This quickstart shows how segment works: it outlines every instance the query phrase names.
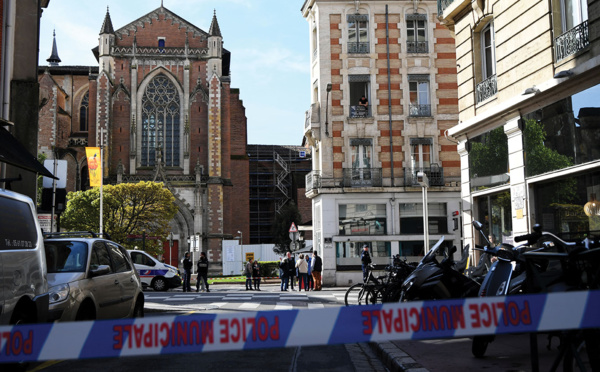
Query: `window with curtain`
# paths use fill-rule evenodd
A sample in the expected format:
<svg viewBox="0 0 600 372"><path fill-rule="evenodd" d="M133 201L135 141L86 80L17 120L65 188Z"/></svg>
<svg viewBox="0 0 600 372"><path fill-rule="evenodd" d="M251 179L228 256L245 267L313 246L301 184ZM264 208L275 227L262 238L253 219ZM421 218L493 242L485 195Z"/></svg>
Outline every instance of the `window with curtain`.
<svg viewBox="0 0 600 372"><path fill-rule="evenodd" d="M414 138L410 140L411 152L411 163L412 169L416 171L421 170L428 170L431 165L431 156L432 138Z"/></svg>
<svg viewBox="0 0 600 372"><path fill-rule="evenodd" d="M88 130L89 105L89 91L87 91L84 95L81 101L79 112L80 114L79 119L80 125L79 130L83 132L87 132Z"/></svg>
<svg viewBox="0 0 600 372"><path fill-rule="evenodd" d="M150 81L144 93L142 100L142 149L141 166L154 166L157 158L157 151L159 151L165 166L171 167L180 165L180 98L179 93L173 82L164 75L160 73Z"/></svg>

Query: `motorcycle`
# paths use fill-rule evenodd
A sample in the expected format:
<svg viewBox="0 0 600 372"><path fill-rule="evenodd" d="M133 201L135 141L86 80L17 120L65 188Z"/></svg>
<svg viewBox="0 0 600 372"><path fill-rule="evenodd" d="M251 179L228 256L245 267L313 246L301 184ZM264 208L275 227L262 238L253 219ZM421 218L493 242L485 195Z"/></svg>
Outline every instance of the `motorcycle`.
<svg viewBox="0 0 600 372"><path fill-rule="evenodd" d="M426 300L455 298L470 297L476 297L480 286L478 282L469 277L464 275L455 268L455 263L452 257L456 250L456 246L449 249L448 256L439 263L437 256L442 254L444 237L442 237L420 261L417 267L408 277L402 285L401 293L399 301Z"/></svg>

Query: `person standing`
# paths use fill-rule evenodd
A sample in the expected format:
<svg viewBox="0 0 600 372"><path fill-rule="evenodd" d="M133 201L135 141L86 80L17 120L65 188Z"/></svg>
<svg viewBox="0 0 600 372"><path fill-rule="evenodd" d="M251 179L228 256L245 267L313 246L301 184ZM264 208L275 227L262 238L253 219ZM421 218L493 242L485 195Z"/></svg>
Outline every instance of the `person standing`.
<svg viewBox="0 0 600 372"><path fill-rule="evenodd" d="M191 279L191 274L193 263L190 258L190 253L186 251L183 261L184 275L183 292L191 292L191 287L190 283Z"/></svg>
<svg viewBox="0 0 600 372"><path fill-rule="evenodd" d="M260 271L260 267L259 260L255 260L254 262L253 269L253 275L254 289L258 291L260 291L260 278L261 280Z"/></svg>
<svg viewBox="0 0 600 372"><path fill-rule="evenodd" d="M288 267L288 261L286 256L285 258L281 259L280 257L280 269L281 287L281 291L287 291L288 289L288 283L289 279L287 267Z"/></svg>
<svg viewBox="0 0 600 372"><path fill-rule="evenodd" d="M309 254L306 254L305 259L305 260L307 263L307 278L308 286L307 290L314 290L314 282L311 269L312 259Z"/></svg>
<svg viewBox="0 0 600 372"><path fill-rule="evenodd" d="M303 254L300 254L299 259L296 263L296 267L298 270L298 291L302 291L301 290L303 286L306 292L308 289L308 281L307 279L308 265L305 259Z"/></svg>
<svg viewBox="0 0 600 372"><path fill-rule="evenodd" d="M200 252L200 258L197 263L197 273L196 292L199 292L200 288L201 281L203 285L206 289L206 292L210 292L209 288L209 284L207 279L209 263L205 252Z"/></svg>
<svg viewBox="0 0 600 372"><path fill-rule="evenodd" d="M368 279L368 275L369 265L372 262L368 246L366 243L364 246L363 244L363 250L361 254L361 260L363 275L363 282L366 283Z"/></svg>
<svg viewBox="0 0 600 372"><path fill-rule="evenodd" d="M252 290L252 281L253 263L253 259L250 259L247 263L245 268L246 284L246 290Z"/></svg>
<svg viewBox="0 0 600 372"><path fill-rule="evenodd" d="M314 251L313 252L313 256L311 264L312 268L311 269L312 274L315 284L315 291L320 291L322 288L321 278L322 266L322 261L321 257L319 257L316 250Z"/></svg>
<svg viewBox="0 0 600 372"><path fill-rule="evenodd" d="M295 260L293 256L292 257L291 252L287 252L287 265L288 269L289 283L291 290L292 291L294 291L294 282L296 275L296 269Z"/></svg>

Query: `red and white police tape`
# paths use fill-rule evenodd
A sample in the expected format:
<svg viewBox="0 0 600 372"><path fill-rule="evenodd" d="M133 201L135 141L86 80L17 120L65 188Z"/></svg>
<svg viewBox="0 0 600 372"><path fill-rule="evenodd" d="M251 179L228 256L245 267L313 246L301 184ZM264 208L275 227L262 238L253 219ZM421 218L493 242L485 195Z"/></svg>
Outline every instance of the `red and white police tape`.
<svg viewBox="0 0 600 372"><path fill-rule="evenodd" d="M253 312L164 316L129 319L8 326L0 326L0 362L31 361L148 355L271 348L394 340L449 338L488 334L538 332L585 328L600 328L600 291L584 291L547 294L461 299L313 309Z"/></svg>

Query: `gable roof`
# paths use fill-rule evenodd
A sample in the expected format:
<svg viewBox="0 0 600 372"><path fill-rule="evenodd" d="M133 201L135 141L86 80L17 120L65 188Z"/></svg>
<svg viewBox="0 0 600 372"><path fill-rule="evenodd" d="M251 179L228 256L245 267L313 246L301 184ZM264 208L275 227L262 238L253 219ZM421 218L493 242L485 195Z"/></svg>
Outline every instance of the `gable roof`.
<svg viewBox="0 0 600 372"><path fill-rule="evenodd" d="M191 30L194 34L194 37L200 36L206 38L210 35L209 34L166 8L162 6L135 20L115 31L115 35L121 39L123 34L127 34L128 36L136 31L138 27L143 28L145 27L145 23L151 23L156 19L158 19L159 15L164 14L165 16L165 20L172 20L172 23L178 23L180 28L185 27L190 32Z"/></svg>

